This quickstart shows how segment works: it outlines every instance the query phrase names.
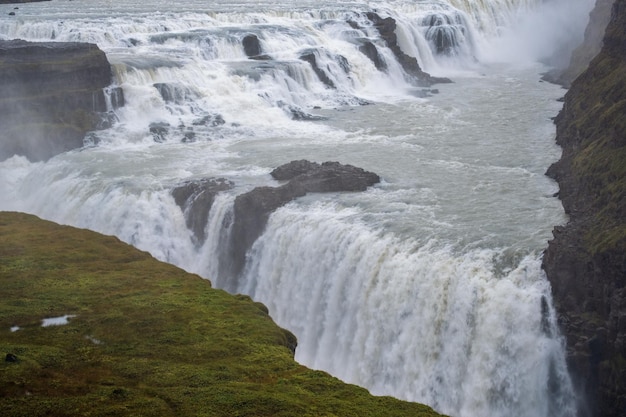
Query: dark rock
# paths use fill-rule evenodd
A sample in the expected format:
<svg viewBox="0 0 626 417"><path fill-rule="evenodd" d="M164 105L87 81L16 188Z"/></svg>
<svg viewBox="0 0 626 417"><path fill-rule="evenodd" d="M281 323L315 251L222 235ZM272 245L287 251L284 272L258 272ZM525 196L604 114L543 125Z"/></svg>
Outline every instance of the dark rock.
<svg viewBox="0 0 626 417"><path fill-rule="evenodd" d="M262 54L260 55L251 56L248 58L252 60L263 61L269 61L273 59L271 56Z"/></svg>
<svg viewBox="0 0 626 417"><path fill-rule="evenodd" d="M7 353L5 357L5 362L12 363L17 363L18 361L18 360L17 356L11 353Z"/></svg>
<svg viewBox="0 0 626 417"><path fill-rule="evenodd" d="M111 105L114 110L123 107L125 104L125 99L123 91L124 90L120 87L114 87L110 89L109 93L111 104Z"/></svg>
<svg viewBox="0 0 626 417"><path fill-rule="evenodd" d="M383 57L379 54L378 50L374 44L370 41L366 41L359 47L359 51L368 57L374 64L376 68L380 71L386 71L388 68L386 63Z"/></svg>
<svg viewBox="0 0 626 417"><path fill-rule="evenodd" d="M587 410L581 409L581 415L615 417L626 415L626 330L623 325L626 314L626 172L626 47L626 0L615 0L601 51L591 62L586 70L573 81L570 89L565 96L563 108L556 118L557 142L563 149L561 159L549 168L548 175L556 179L560 186L559 196L570 219L565 227L556 227L543 258L543 266L551 285L561 328L567 340L568 364Z"/></svg>
<svg viewBox="0 0 626 417"><path fill-rule="evenodd" d="M595 6L590 14L590 19L584 34L584 40L582 44L572 52L568 67L564 69L561 67L544 74L543 79L550 82L562 85L568 89L571 84L587 67L592 59L600 52L605 31L610 18L612 5L615 0L597 0Z"/></svg>
<svg viewBox="0 0 626 417"><path fill-rule="evenodd" d="M196 138L196 133L192 130L187 130L183 132L183 135L182 142L187 143L195 142Z"/></svg>
<svg viewBox="0 0 626 417"><path fill-rule="evenodd" d="M293 120L314 121L327 120L327 118L323 116L316 115L308 113L299 108L292 106L288 107L288 112L290 113Z"/></svg>
<svg viewBox="0 0 626 417"><path fill-rule="evenodd" d="M83 139L88 131L95 129L100 120L100 114L107 111L103 89L111 83L111 68L104 53L94 44L57 42L43 43L34 43L18 40L0 41L0 125L2 129L0 144L0 161L17 154L22 155L33 161L45 160L57 154L83 146Z"/></svg>
<svg viewBox="0 0 626 417"><path fill-rule="evenodd" d="M300 160L296 161L293 161L275 168L270 174L273 178L277 180L282 181L290 180L299 175L305 174L312 171L319 169L320 164L306 160Z"/></svg>
<svg viewBox="0 0 626 417"><path fill-rule="evenodd" d="M166 103L181 104L187 101L196 97L196 94L188 88L180 84L174 83L156 83L152 85L157 89L157 90L163 99Z"/></svg>
<svg viewBox="0 0 626 417"><path fill-rule="evenodd" d="M351 66L348 60L344 56L340 55L336 55L336 60L340 67L344 72L344 73L349 74L351 71Z"/></svg>
<svg viewBox="0 0 626 417"><path fill-rule="evenodd" d="M242 41L243 46L245 54L249 57L259 56L262 52L260 42L257 36L253 34L249 34L244 37Z"/></svg>
<svg viewBox="0 0 626 417"><path fill-rule="evenodd" d="M14 12L9 12L8 15L10 16L14 16L17 14Z"/></svg>
<svg viewBox="0 0 626 417"><path fill-rule="evenodd" d="M431 90L429 89L418 89L420 90L415 89L415 90L410 91L411 95L412 95L419 98L425 98L432 97Z"/></svg>
<svg viewBox="0 0 626 417"><path fill-rule="evenodd" d="M301 55L300 59L310 64L313 70L320 80L323 83L329 87L334 89L336 87L333 81L330 79L326 73L318 64L315 51L310 51Z"/></svg>
<svg viewBox="0 0 626 417"><path fill-rule="evenodd" d="M357 29L355 30L361 29L361 26L356 22L352 20L347 20L346 23L353 29Z"/></svg>
<svg viewBox="0 0 626 417"><path fill-rule="evenodd" d="M258 237L262 234L271 213L278 208L297 198L312 192L332 192L363 191L368 187L381 181L378 175L350 165L344 165L337 162L327 162L320 164L302 160L291 162L276 169L271 173L274 178L289 181L280 187L258 187L247 193L240 195L235 199L234 208L234 218L229 245L232 256L232 262L230 274L231 278L227 285L227 290L234 290L237 285L236 280L244 265L246 253Z"/></svg>
<svg viewBox="0 0 626 417"><path fill-rule="evenodd" d="M326 120L326 117L312 114L305 111L299 107L294 105L287 104L282 101L279 101L275 104L278 106L290 115L293 120L314 121Z"/></svg>
<svg viewBox="0 0 626 417"><path fill-rule="evenodd" d="M168 134L170 125L165 122L154 122L149 125L149 130L153 137L153 140L160 143L166 141Z"/></svg>
<svg viewBox="0 0 626 417"><path fill-rule="evenodd" d="M206 178L192 181L187 181L174 188L171 193L174 198L176 203L184 213L187 226L193 233L196 245L201 245L206 239L206 235L205 231L210 211L216 195L233 187L233 183L223 178Z"/></svg>
<svg viewBox="0 0 626 417"><path fill-rule="evenodd" d="M222 125L226 124L225 123L225 121L222 116L218 114L213 114L215 115L207 115L199 119L193 121L192 124L195 126L209 126L214 127Z"/></svg>
<svg viewBox="0 0 626 417"><path fill-rule="evenodd" d="M383 19L377 13L369 12L366 15L373 25L378 31L381 37L386 43L406 73L417 85L424 86L430 86L436 83L448 83L452 82L449 78L433 77L421 69L416 58L408 55L402 51L398 43L396 33L395 35L396 24L395 19L388 17Z"/></svg>
<svg viewBox="0 0 626 417"><path fill-rule="evenodd" d="M111 112L101 113L100 118L95 128L97 130L102 130L107 129L112 127L114 123L118 121L118 117L114 112L110 111ZM89 142L89 138L94 136L95 132L87 132L83 141L85 145Z"/></svg>

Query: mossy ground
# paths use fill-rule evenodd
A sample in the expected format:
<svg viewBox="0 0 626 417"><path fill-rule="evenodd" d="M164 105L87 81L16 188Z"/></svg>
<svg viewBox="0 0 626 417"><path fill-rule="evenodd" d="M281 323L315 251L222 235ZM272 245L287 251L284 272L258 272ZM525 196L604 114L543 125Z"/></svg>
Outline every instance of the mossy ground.
<svg viewBox="0 0 626 417"><path fill-rule="evenodd" d="M170 265L162 263L114 238L47 222L26 214L0 212L0 354L0 406L2 416L119 416L437 416L429 407L385 397L373 397L364 389L344 383L323 372L308 369L294 362L289 346L294 342L290 333L276 326L261 305L244 296L233 296L210 287L210 282ZM67 325L42 327L41 319L74 314ZM16 355L17 362L3 361L6 354Z"/></svg>

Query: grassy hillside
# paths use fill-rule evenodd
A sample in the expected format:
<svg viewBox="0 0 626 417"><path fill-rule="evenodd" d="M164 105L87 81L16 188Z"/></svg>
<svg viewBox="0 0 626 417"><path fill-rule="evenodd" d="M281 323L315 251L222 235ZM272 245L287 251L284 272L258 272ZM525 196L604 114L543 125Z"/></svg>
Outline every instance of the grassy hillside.
<svg viewBox="0 0 626 417"><path fill-rule="evenodd" d="M234 296L211 288L209 281L158 261L112 237L47 222L26 214L0 212L0 355L0 409L5 416L183 416L437 416L430 408L385 397L374 397L361 388L343 383L323 372L306 369L293 360L294 336L274 324L264 306L244 296ZM71 315L66 325L42 327L42 319Z"/></svg>

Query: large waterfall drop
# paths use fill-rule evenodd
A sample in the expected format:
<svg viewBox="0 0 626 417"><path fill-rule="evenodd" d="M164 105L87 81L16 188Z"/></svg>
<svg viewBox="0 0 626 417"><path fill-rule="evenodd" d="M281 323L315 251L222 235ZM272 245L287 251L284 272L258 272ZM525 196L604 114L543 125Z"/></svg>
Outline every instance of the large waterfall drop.
<svg viewBox="0 0 626 417"><path fill-rule="evenodd" d="M592 0L551 0L300 1L190 0L173 3L161 1L54 0L21 5L16 17L0 12L0 39L94 42L105 51L114 71L114 86L122 89L126 105L109 111L110 128L89 133L82 148L35 164L17 155L0 163L0 210L22 210L55 221L114 235L160 258L211 279L216 286L248 294L267 305L273 318L298 336L297 361L378 393L424 403L455 417L574 417L576 404L551 303L550 287L539 265L553 226L566 222L554 184L543 173L559 156L551 120L559 110L560 87L539 81L547 57L568 49L582 34ZM268 173L277 166L298 159L347 163L380 174L382 182L360 193L309 194L278 209L270 217L265 230L245 255L245 266L235 277L228 273L226 243L231 229L234 197L258 186L278 186ZM220 177L234 186L215 196L201 240L189 228L171 190L185 181ZM372 21L393 18L398 47L434 77L449 77L454 82L429 85L418 83Z"/></svg>

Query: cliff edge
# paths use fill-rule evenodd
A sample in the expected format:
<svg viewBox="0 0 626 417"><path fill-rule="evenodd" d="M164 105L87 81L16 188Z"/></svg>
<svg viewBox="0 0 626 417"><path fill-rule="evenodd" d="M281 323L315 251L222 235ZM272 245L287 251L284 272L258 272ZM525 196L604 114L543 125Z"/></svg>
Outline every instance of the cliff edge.
<svg viewBox="0 0 626 417"><path fill-rule="evenodd" d="M556 307L560 317L561 326L567 339L570 368L584 399L580 415L613 417L626 416L626 116L626 0L614 0L601 51L592 61L589 66L573 83L565 96L563 109L556 118L557 142L564 150L561 159L549 168L548 174L558 181L560 188L559 195L569 219L568 225L554 228L554 237L544 255L543 266L551 283Z"/></svg>
<svg viewBox="0 0 626 417"><path fill-rule="evenodd" d="M28 214L0 212L0 355L0 407L3 417L22 416L186 416L271 416L414 417L441 416L428 407L387 397L374 397L362 388L342 382L324 372L309 369L294 362L295 336L273 323L265 306L241 295L234 296L212 288L209 281L157 260L113 237L44 221Z"/></svg>
<svg viewBox="0 0 626 417"><path fill-rule="evenodd" d="M57 42L35 43L18 40L0 41L0 161L15 155L22 155L33 161L45 160L57 154L83 146L85 133L96 128L101 118L99 114L107 110L103 89L110 85L112 77L110 65L104 53L95 44Z"/></svg>

